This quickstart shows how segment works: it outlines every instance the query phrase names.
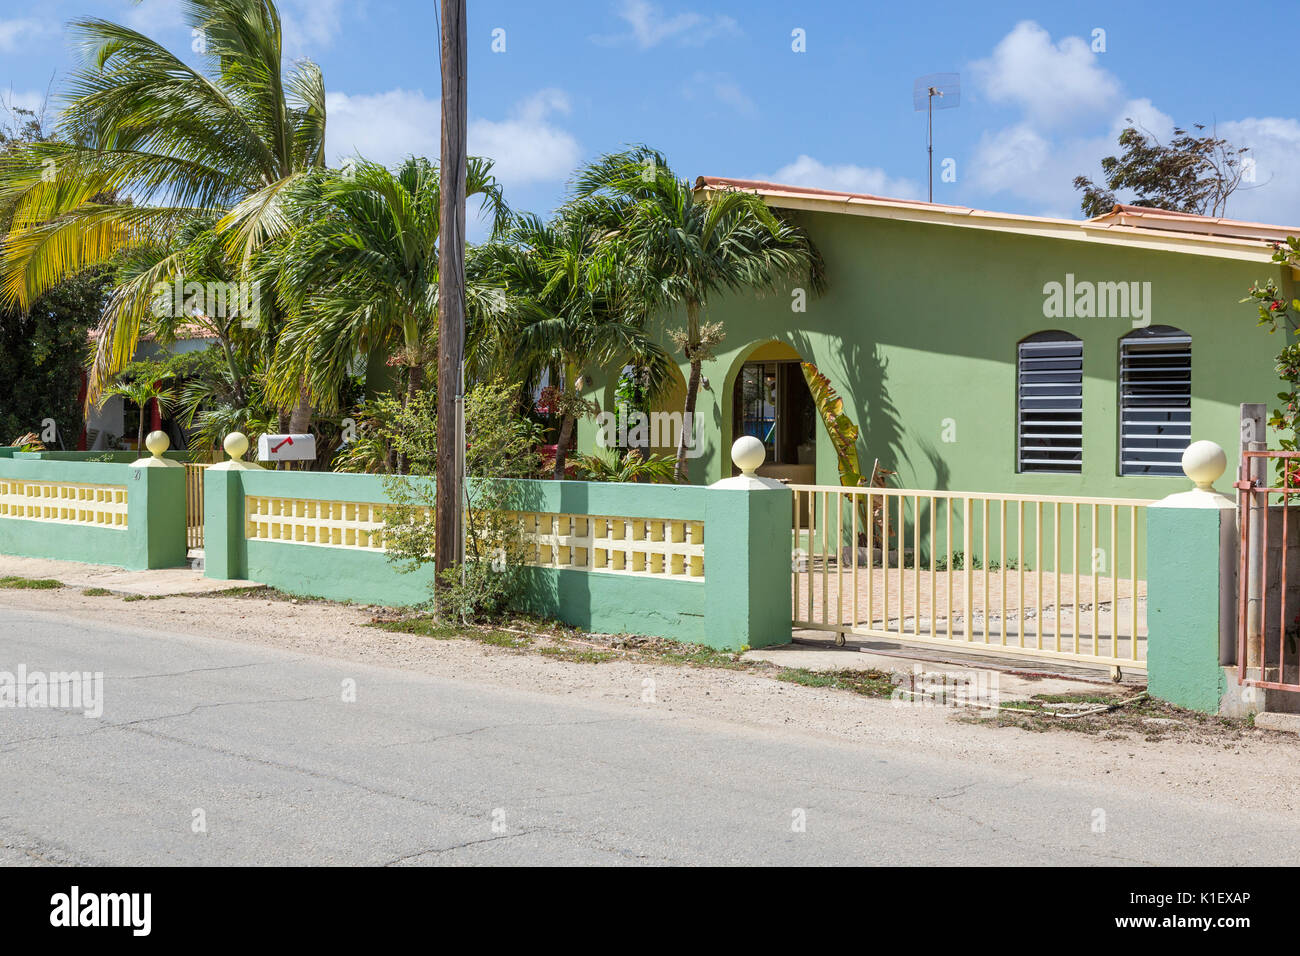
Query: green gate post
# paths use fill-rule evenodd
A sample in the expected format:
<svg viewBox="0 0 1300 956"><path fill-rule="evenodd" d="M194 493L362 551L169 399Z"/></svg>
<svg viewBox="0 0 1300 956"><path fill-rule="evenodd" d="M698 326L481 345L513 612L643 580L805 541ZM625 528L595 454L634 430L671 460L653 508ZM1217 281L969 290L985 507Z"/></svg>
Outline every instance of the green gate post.
<svg viewBox="0 0 1300 956"><path fill-rule="evenodd" d="M1224 449L1210 441L1191 443L1182 456L1183 471L1196 485L1192 490L1168 496L1147 508L1148 688L1151 695L1183 707L1208 713L1218 713L1230 689L1223 665L1230 661L1235 641L1235 626L1237 529L1234 502L1214 489L1213 484L1227 468Z"/></svg>
<svg viewBox="0 0 1300 956"><path fill-rule="evenodd" d="M164 432L154 431L146 438L146 445L152 456L132 462L127 495L127 552L123 559L124 567L134 570L153 569L184 566L188 561L185 473L183 464L162 457L171 442Z"/></svg>
<svg viewBox="0 0 1300 956"><path fill-rule="evenodd" d="M765 460L765 448L759 440L747 435L733 443L732 458L742 474L710 485L706 508L706 628L711 646L736 650L791 642L792 616L791 583L791 542L793 494L790 488L777 481L756 476L756 470Z"/></svg>
<svg viewBox="0 0 1300 956"><path fill-rule="evenodd" d="M242 472L249 470L263 470L259 464L242 461L242 457L250 445L247 437L238 431L226 436L223 446L229 457L227 461L212 465L204 470L204 576L221 580L241 580L247 575L244 503Z"/></svg>

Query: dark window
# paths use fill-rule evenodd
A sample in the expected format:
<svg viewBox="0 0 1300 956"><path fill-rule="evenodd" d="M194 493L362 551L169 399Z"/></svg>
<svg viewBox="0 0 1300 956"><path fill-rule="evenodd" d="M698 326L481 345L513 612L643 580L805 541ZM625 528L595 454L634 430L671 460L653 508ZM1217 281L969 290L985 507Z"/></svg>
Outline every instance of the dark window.
<svg viewBox="0 0 1300 956"><path fill-rule="evenodd" d="M1076 337L1062 331L1046 331L1027 337L1018 345L1018 471L1026 472L1080 473L1082 459L1082 341Z"/></svg>
<svg viewBox="0 0 1300 956"><path fill-rule="evenodd" d="M1180 330L1166 326L1154 326L1132 332L1120 340L1120 475L1181 475L1181 456L1191 439L1191 337Z"/></svg>

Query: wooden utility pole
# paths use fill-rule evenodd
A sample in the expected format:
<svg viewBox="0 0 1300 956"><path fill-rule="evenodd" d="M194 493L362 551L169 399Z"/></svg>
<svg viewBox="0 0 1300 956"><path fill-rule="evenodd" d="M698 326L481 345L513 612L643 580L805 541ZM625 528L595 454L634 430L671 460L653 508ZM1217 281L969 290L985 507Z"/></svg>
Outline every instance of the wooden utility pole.
<svg viewBox="0 0 1300 956"><path fill-rule="evenodd" d="M460 563L462 548L462 462L464 437L461 430L464 334L464 266L467 159L467 51L466 0L443 0L441 7L441 122L437 433L435 532L435 568L439 574Z"/></svg>

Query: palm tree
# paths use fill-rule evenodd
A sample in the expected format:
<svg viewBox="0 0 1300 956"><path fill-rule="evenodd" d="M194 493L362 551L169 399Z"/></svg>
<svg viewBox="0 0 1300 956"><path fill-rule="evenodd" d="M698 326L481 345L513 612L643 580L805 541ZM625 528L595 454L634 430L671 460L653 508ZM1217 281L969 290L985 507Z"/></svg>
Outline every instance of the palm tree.
<svg viewBox="0 0 1300 956"><path fill-rule="evenodd" d="M328 407L359 356L381 351L406 370L406 402L424 386L424 366L434 358L437 320L440 176L436 167L425 158L409 158L394 172L377 163L360 161L345 174L325 172L306 179L295 189L291 205L303 222L272 259L280 296L290 312L278 344L272 378L281 390L301 380L314 400ZM488 159L470 158L467 175L467 195L480 197L497 230L509 215Z"/></svg>
<svg viewBox="0 0 1300 956"><path fill-rule="evenodd" d="M804 280L816 294L824 288L824 269L819 251L802 230L775 215L759 196L734 189L700 196L689 181L677 178L659 152L643 146L602 157L579 172L573 186L574 199L607 223L611 235L637 263L633 274L642 277L639 291L649 307L684 306L687 326L670 334L690 366L684 409L684 422L678 445L675 470L677 481L687 477L688 432L693 424L703 362L712 358L714 349L725 337L720 323L704 323L709 297L716 292L777 291L788 282Z"/></svg>
<svg viewBox="0 0 1300 956"><path fill-rule="evenodd" d="M56 138L10 151L0 162L0 228L7 233L0 257L0 301L27 309L42 291L90 266L115 261L142 248L166 248L194 218L212 220L244 278L261 246L290 229L283 201L287 191L309 171L323 168L326 112L323 77L317 65L305 60L284 71L280 17L273 0L187 0L183 7L203 66L198 70L141 32L100 19L78 19L70 25L86 59L71 78L71 97ZM157 285L181 277L183 249L172 249L118 285L105 309L88 385L88 402L93 402L113 375L131 361ZM291 430L305 430L312 409L301 390L292 406ZM263 297L264 313L275 306Z"/></svg>
<svg viewBox="0 0 1300 956"><path fill-rule="evenodd" d="M110 397L120 396L137 407L139 414L136 449L143 452L144 446L146 409L150 401L155 401L161 411L168 411L176 401L177 395L174 389L166 383L168 378L154 378L150 376L136 376L126 379L120 379L102 390L98 403L101 407Z"/></svg>
<svg viewBox="0 0 1300 956"><path fill-rule="evenodd" d="M548 223L531 214L519 215L503 240L476 251L470 273L501 293L497 310L482 310L470 339L471 350L507 358L524 381L537 381L544 369L552 380L544 399L549 411L561 419L553 472L555 479L563 479L568 444L578 417L592 410L579 394L583 370L632 361L646 370L653 391L667 381L672 358L643 331L644 312L631 294L631 266L618 243L606 241L606 228L575 205Z"/></svg>

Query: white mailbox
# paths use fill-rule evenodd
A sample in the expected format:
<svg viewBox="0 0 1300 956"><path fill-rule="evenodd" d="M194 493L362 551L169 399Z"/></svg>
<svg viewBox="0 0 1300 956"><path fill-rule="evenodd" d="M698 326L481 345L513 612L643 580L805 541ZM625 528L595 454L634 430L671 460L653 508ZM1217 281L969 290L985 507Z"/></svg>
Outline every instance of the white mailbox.
<svg viewBox="0 0 1300 956"><path fill-rule="evenodd" d="M316 459L316 448L314 435L309 434L264 434L258 438L258 453L257 457L259 461L289 461L312 460Z"/></svg>

